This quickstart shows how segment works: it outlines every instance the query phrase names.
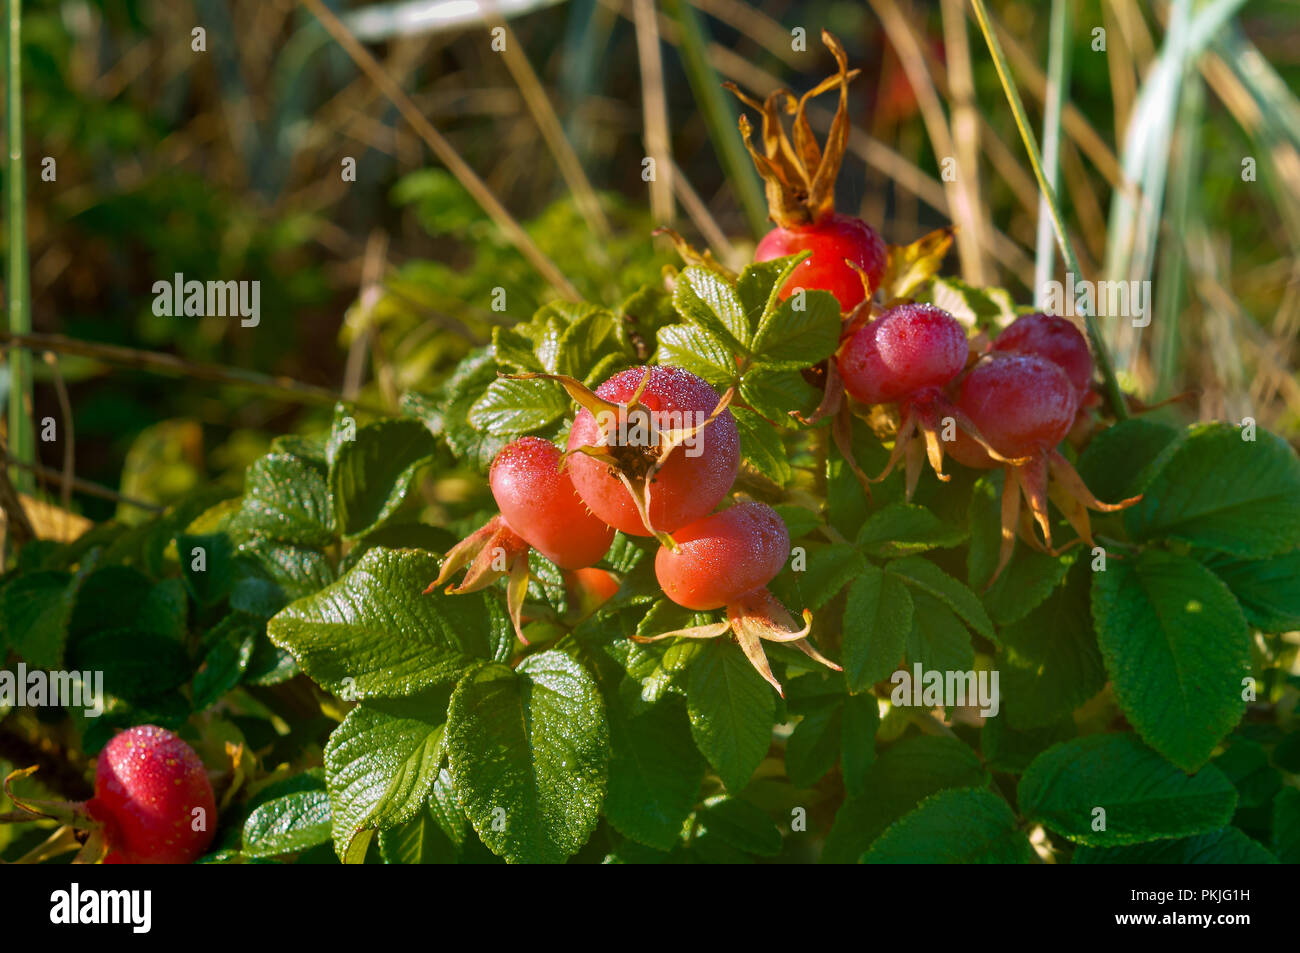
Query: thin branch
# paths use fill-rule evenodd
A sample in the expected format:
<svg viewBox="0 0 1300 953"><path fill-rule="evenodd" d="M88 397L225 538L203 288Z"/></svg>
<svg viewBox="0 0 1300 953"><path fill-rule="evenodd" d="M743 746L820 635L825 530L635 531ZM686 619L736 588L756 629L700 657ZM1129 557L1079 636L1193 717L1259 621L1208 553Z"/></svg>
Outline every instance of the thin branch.
<svg viewBox="0 0 1300 953"><path fill-rule="evenodd" d="M61 482L61 503L64 511L70 511L72 482L75 476L75 435L72 409L66 385L60 368L57 354L47 350L43 355L44 361L50 368L61 413L63 429L63 472Z"/></svg>
<svg viewBox="0 0 1300 953"><path fill-rule="evenodd" d="M131 498L103 485L82 479L74 476L69 482L72 490L82 494L131 506L152 513L162 513L165 507ZM62 479L61 471L38 464L23 464L6 455L0 447L0 459L4 459L8 465L31 473L42 480L53 483Z"/></svg>
<svg viewBox="0 0 1300 953"><path fill-rule="evenodd" d="M180 377L186 377L247 388L298 403L331 406L344 397L336 392L281 376L268 375L242 369L194 362L172 355L95 342L88 342L56 334L35 334L17 335L0 329L0 346L31 351L52 351L56 353L80 356L127 368ZM357 408L383 416L385 409L373 405L358 404Z"/></svg>

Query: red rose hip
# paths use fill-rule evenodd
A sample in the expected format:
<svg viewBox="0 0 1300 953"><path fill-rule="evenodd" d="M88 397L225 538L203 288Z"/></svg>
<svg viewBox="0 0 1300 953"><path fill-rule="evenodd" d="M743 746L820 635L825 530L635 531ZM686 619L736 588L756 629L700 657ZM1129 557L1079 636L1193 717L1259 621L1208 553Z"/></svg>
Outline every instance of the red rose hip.
<svg viewBox="0 0 1300 953"><path fill-rule="evenodd" d="M1094 365L1085 337L1072 322L1065 318L1039 313L1031 313L1019 317L999 333L992 346L992 350L1039 355L1059 366L1066 374L1081 401L1091 389Z"/></svg>
<svg viewBox="0 0 1300 953"><path fill-rule="evenodd" d="M113 737L101 752L96 767L95 794L86 807L91 816L103 824L109 851L104 863L141 864L147 863L170 864L191 863L203 854L214 837L217 815L214 793L201 760L188 744L171 732L150 724L129 729Z"/></svg>
<svg viewBox="0 0 1300 953"><path fill-rule="evenodd" d="M842 312L850 312L865 299L866 293L859 270L867 276L872 290L880 285L886 267L887 251L882 238L862 220L841 214L833 214L815 223L776 228L766 234L755 249L754 261L760 262L808 251L811 255L793 269L781 292L781 297L786 298L798 288L826 290L837 298Z"/></svg>
<svg viewBox="0 0 1300 953"><path fill-rule="evenodd" d="M567 469L561 469L562 456L559 448L547 440L531 436L518 439L501 450L493 462L489 479L493 496L507 525L530 545L563 569L579 569L590 566L602 558L612 542L614 530L592 514L579 496Z"/></svg>
<svg viewBox="0 0 1300 953"><path fill-rule="evenodd" d="M903 304L889 310L856 330L842 346L837 357L838 366L846 391L857 400L870 404L894 402L943 387L959 374L968 359L969 347L963 326L945 310L929 304Z"/></svg>
<svg viewBox="0 0 1300 953"><path fill-rule="evenodd" d="M656 577L666 596L680 605L693 610L708 610L721 608L746 593L764 586L779 573L789 555L790 543L786 525L772 508L757 502L745 501L684 527L674 535L678 548L676 553L663 546L657 553L655 563Z"/></svg>
<svg viewBox="0 0 1300 953"><path fill-rule="evenodd" d="M1048 359L1036 355L996 351L975 366L961 382L957 403L996 452L1007 458L1027 457L1054 448L1066 436L1077 409L1077 395L1064 371Z"/></svg>
<svg viewBox="0 0 1300 953"><path fill-rule="evenodd" d="M578 413L568 438L569 468L577 492L596 517L627 534L645 536L655 532L670 533L710 512L726 496L736 478L740 455L738 428L729 409L708 420L721 403L718 393L700 377L674 366L633 367L611 377L595 390L594 396L612 406L595 413L585 405ZM674 430L694 430L686 440L663 455ZM647 524L627 483L645 492ZM580 452L584 447L601 450L600 458Z"/></svg>

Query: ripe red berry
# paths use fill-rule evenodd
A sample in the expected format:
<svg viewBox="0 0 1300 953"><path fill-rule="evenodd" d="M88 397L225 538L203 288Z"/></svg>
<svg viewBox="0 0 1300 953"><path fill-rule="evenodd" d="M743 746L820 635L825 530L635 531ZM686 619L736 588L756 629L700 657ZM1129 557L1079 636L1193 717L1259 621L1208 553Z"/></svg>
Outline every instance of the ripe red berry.
<svg viewBox="0 0 1300 953"><path fill-rule="evenodd" d="M1034 313L1021 316L999 333L992 346L994 350L1038 355L1056 363L1066 374L1081 401L1091 389L1094 367L1092 357L1085 337L1072 322L1065 318L1039 313Z"/></svg>
<svg viewBox="0 0 1300 953"><path fill-rule="evenodd" d="M868 404L889 403L939 389L951 381L964 367L969 351L966 334L960 323L946 311L931 304L903 304L890 309L855 331L842 346L837 358L838 368L846 390L854 398Z"/></svg>
<svg viewBox="0 0 1300 953"><path fill-rule="evenodd" d="M873 290L879 286L885 271L887 255L885 244L879 235L862 220L841 214L833 214L813 224L778 227L766 234L756 248L754 260L760 262L791 255L807 250L812 254L795 267L781 292L783 299L799 288L827 290L837 298L842 312L851 312L866 296L862 280L855 266L867 275Z"/></svg>
<svg viewBox="0 0 1300 953"><path fill-rule="evenodd" d="M658 433L647 434L648 422L644 413L617 414L624 419L599 421L586 406L578 412L568 438L569 468L575 489L594 515L604 522L631 535L651 535L620 475L635 484L653 472L648 488L648 518L655 531L670 533L710 512L725 496L735 479L739 463L739 436L734 417L728 409L701 428L720 402L719 394L700 377L674 366L635 367L616 374L596 389L595 396L621 406L630 403L644 383L638 399ZM698 428L685 443L674 448L660 465L660 450L670 430ZM575 451L583 447L599 447L613 458L600 460Z"/></svg>
<svg viewBox="0 0 1300 953"><path fill-rule="evenodd" d="M673 536L679 548L674 552L665 547L660 548L655 561L656 576L666 596L678 604L693 610L712 610L734 603L741 596L767 585L781 570L790 552L788 530L780 517L770 506L754 501L742 501L721 512L705 517L677 531Z"/></svg>
<svg viewBox="0 0 1300 953"><path fill-rule="evenodd" d="M190 863L202 855L213 839L217 817L214 794L203 765L194 750L174 733L152 725L134 727L113 737L99 755L96 771L95 794L86 807L93 818L103 823L109 851L104 863L138 864L147 863L171 864Z"/></svg>
<svg viewBox="0 0 1300 953"><path fill-rule="evenodd" d="M981 361L962 379L957 404L996 452L1008 458L1031 457L1053 449L1066 435L1077 411L1078 397L1065 372L1050 360L1036 355L997 351Z"/></svg>
<svg viewBox="0 0 1300 953"><path fill-rule="evenodd" d="M529 544L563 569L581 569L599 561L608 550L615 531L592 514L579 496L567 469L561 470L561 452L554 444L541 438L529 436L514 441L501 450L493 462L489 479L492 492L506 524Z"/></svg>

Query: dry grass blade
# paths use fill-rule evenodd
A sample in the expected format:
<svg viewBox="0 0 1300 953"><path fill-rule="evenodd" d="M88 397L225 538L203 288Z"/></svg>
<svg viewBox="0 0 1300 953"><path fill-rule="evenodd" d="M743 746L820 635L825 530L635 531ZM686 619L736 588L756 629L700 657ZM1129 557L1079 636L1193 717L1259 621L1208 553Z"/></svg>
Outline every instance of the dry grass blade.
<svg viewBox="0 0 1300 953"><path fill-rule="evenodd" d="M647 155L654 160L657 170L662 170L662 174L656 174L649 184L651 215L656 224L672 224L674 209L673 201L675 168L671 158L666 94L665 90L659 30L653 0L632 0L633 16L638 52L643 108L644 142Z"/></svg>
<svg viewBox="0 0 1300 953"><path fill-rule="evenodd" d="M380 66L375 59L320 0L299 0L321 23L355 63L388 98L439 159L479 204L507 238L558 293L571 300L580 300L581 296L560 270L533 241L487 186L422 114L409 97Z"/></svg>
<svg viewBox="0 0 1300 953"><path fill-rule="evenodd" d="M600 237L607 237L611 230L598 198L577 156L567 138L548 96L515 35L505 21L495 17L488 22L504 31L505 42L502 53L504 60L558 165L568 187L573 194L576 206L593 232Z"/></svg>
<svg viewBox="0 0 1300 953"><path fill-rule="evenodd" d="M923 52L912 28L894 0L869 0L899 58L915 97L935 153L940 160L957 157L947 119L928 69ZM953 181L944 181L952 218L965 226L958 231L957 241L964 279L973 283L983 283L983 270L976 223L980 216L969 184L977 177L977 168L962 168Z"/></svg>
<svg viewBox="0 0 1300 953"><path fill-rule="evenodd" d="M962 181L972 214L966 230L971 233L971 242L977 251L971 278L976 284L986 284L989 277L981 251L988 246L986 234L991 222L991 214L981 196L979 157L981 145L981 123L975 104L975 87L964 7L966 0L943 0L941 8L946 57L950 65L948 72L949 95L952 103L951 125Z"/></svg>

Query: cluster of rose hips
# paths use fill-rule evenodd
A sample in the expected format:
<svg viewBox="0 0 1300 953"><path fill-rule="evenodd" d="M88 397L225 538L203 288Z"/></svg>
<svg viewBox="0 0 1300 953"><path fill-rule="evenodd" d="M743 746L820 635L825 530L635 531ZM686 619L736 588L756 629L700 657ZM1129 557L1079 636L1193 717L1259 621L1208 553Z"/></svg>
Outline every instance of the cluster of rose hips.
<svg viewBox="0 0 1300 953"><path fill-rule="evenodd" d="M1037 548L1053 552L1047 499L1055 503L1083 540L1093 544L1087 509L1110 512L1137 502L1137 497L1114 504L1101 503L1086 487L1076 470L1056 449L1083 410L1096 400L1092 389L1093 363L1084 335L1067 319L1040 313L1023 314L1000 333L982 355L972 351L964 330L952 315L932 304L898 304L850 333L837 355L837 369L846 393L864 404L895 404L899 410L899 430L886 474L898 460L905 460L909 498L917 482L923 453L942 480L944 449L965 466L980 469L1004 468L1001 553L991 584L1010 559L1016 535ZM1040 544L1027 522L1031 515L1044 534Z"/></svg>
<svg viewBox="0 0 1300 953"><path fill-rule="evenodd" d="M780 516L764 503L745 499L713 513L732 489L740 461L739 433L728 406L732 392L721 396L703 379L678 367L652 366L625 369L591 391L572 378L554 376L580 404L563 453L552 442L528 435L505 446L493 461L488 481L500 513L449 551L429 591L441 585L466 566L464 578L448 592L474 592L506 577L508 611L522 641L522 606L529 578L528 553L533 548L564 570L579 571L595 566L607 553L616 531L660 541L654 572L665 595L680 606L695 611L726 609L727 621L645 637L646 641L675 637L707 638L731 632L764 678L780 691L760 644L761 640L789 642L823 664L839 669L807 643L812 617L805 611L802 627L766 588L790 555L789 534Z"/></svg>
<svg viewBox="0 0 1300 953"><path fill-rule="evenodd" d="M838 40L823 30L822 38L838 63L838 72L800 97L780 88L760 104L730 87L742 101L762 112L762 154L752 146L749 121L740 119L741 134L765 183L770 210L777 227L760 241L755 258L761 261L805 251L811 253L792 272L782 293L788 296L796 288L830 290L846 315L840 349L825 377L826 394L817 417L836 412L832 433L851 467L857 467L849 442L851 408L843 405L839 388L864 405L896 405L900 423L886 471L871 479L859 473L866 490L903 462L909 500L927 460L942 481L944 449L964 465L982 469L1005 467L1001 553L991 584L1010 560L1017 534L1035 548L1053 551L1047 499L1054 501L1083 541L1093 544L1087 509L1109 512L1137 502L1137 498L1104 505L1091 494L1071 464L1055 450L1083 409L1095 403L1092 357L1085 338L1069 320L1043 314L1023 315L999 334L985 356L972 349L963 327L952 315L934 305L893 302L872 320L872 295L881 286L888 262L887 247L866 222L834 212L833 190L849 133L847 86L853 76ZM824 149L815 141L804 113L809 98L838 88L839 103ZM793 138L782 125L781 112L793 114ZM1031 515L1043 533L1040 543L1028 522Z"/></svg>

